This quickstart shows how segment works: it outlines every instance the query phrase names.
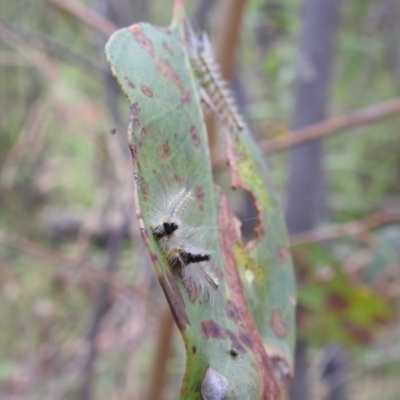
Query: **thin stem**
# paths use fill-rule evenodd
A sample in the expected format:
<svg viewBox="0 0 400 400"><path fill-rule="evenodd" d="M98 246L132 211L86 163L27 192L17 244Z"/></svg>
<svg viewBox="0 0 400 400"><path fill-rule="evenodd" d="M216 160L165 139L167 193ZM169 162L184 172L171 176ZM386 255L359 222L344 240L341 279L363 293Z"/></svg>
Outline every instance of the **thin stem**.
<svg viewBox="0 0 400 400"><path fill-rule="evenodd" d="M349 114L331 118L319 123L317 123L303 129L298 130L280 137L262 142L260 146L263 152L268 154L272 152L286 149L335 133L340 133L344 131L359 127L375 122L377 122L384 118L400 113L400 98L396 98L387 102L371 106L367 108L359 110Z"/></svg>
<svg viewBox="0 0 400 400"><path fill-rule="evenodd" d="M137 288L132 286L121 278L90 264L81 262L79 264L69 257L54 249L35 242L24 237L10 234L0 230L0 245L3 245L13 247L38 257L47 259L58 264L64 264L76 268L82 278L90 282L96 280L110 284L118 292L130 290L136 293L139 292Z"/></svg>
<svg viewBox="0 0 400 400"><path fill-rule="evenodd" d="M60 8L74 16L78 19L102 33L106 36L111 35L119 28L111 22L96 13L88 8L74 1L66 0L46 0L49 2L59 8Z"/></svg>
<svg viewBox="0 0 400 400"><path fill-rule="evenodd" d="M291 242L291 246L295 246L304 244L313 243L345 236L357 236L381 225L393 222L400 221L400 209L393 210L387 210L379 211L361 219L344 224L314 229L308 231L296 233L290 236Z"/></svg>
<svg viewBox="0 0 400 400"><path fill-rule="evenodd" d="M184 10L185 0L174 0L173 11L173 22L171 23L175 24L183 20L185 11Z"/></svg>
<svg viewBox="0 0 400 400"><path fill-rule="evenodd" d="M167 366L170 356L171 345L173 337L175 323L172 315L169 309L166 308L161 320L159 330L156 353L153 362L153 367L151 371L151 376L148 382L147 400L161 400L163 397L163 391L165 386L165 382L167 370Z"/></svg>
<svg viewBox="0 0 400 400"><path fill-rule="evenodd" d="M234 71L235 59L237 48L239 43L241 28L241 24L247 0L223 0L219 2L217 11L219 18L217 18L218 22L215 31L215 59L220 67L222 78L228 82L231 81ZM215 164L220 157L217 143L218 143L215 117L206 115L206 123L212 162Z"/></svg>

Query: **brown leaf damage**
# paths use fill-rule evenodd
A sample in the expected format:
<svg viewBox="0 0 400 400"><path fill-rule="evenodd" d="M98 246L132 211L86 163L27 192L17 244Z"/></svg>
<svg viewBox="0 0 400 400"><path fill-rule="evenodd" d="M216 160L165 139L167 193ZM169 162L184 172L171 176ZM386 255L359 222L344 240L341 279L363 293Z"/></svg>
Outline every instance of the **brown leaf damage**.
<svg viewBox="0 0 400 400"><path fill-rule="evenodd" d="M139 24L134 24L127 29L134 35L135 39L142 49L146 51L153 58L155 54L155 50L153 44L149 38L141 31L141 25Z"/></svg>
<svg viewBox="0 0 400 400"><path fill-rule="evenodd" d="M185 89L181 80L178 74L168 61L169 60L163 59L165 58L160 58L157 62L155 67L161 74L175 85L182 94L185 94Z"/></svg>
<svg viewBox="0 0 400 400"><path fill-rule="evenodd" d="M272 314L271 321L271 325L273 330L277 337L284 339L287 335L287 330L283 320L281 311L277 309L275 309Z"/></svg>
<svg viewBox="0 0 400 400"><path fill-rule="evenodd" d="M172 277L168 278L168 275L159 277L159 281L162 288L169 304L175 320L177 324L180 331L184 331L187 325L191 325L190 324L189 318L186 312L184 301L175 281Z"/></svg>
<svg viewBox="0 0 400 400"><path fill-rule="evenodd" d="M243 293L243 285L238 275L236 263L232 248L240 239L240 232L238 228L238 222L235 215L230 211L226 197L222 194L220 202L218 220L218 226L222 233L220 236L221 248L223 252L224 263L226 268L226 276L227 284L230 289L231 300L228 300L226 304L226 311L228 316L235 324L239 332L240 344L244 345L253 355L254 364L254 368L260 375L260 382L262 386L260 390L260 399L267 400L280 399L281 397L279 386L275 378L274 367L272 361L266 353L263 344L252 319ZM232 230L232 224L236 227Z"/></svg>

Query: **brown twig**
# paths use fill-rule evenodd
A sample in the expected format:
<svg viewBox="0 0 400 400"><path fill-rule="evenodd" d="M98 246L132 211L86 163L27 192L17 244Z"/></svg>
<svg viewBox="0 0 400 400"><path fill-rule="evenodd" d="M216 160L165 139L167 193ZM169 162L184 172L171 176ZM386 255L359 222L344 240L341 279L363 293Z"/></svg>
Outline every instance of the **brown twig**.
<svg viewBox="0 0 400 400"><path fill-rule="evenodd" d="M387 102L365 108L346 115L331 118L303 129L272 139L260 143L261 150L265 153L270 153L274 151L286 149L306 142L320 138L327 135L340 132L372 123L397 113L400 113L400 98L396 98Z"/></svg>
<svg viewBox="0 0 400 400"><path fill-rule="evenodd" d="M217 25L215 31L215 58L219 66L223 79L229 82L233 75L235 60L235 56L240 37L241 27L241 22L247 0L223 0L219 2L217 13L219 16ZM212 162L217 164L220 157L217 144L216 122L214 116L206 116L206 123Z"/></svg>
<svg viewBox="0 0 400 400"><path fill-rule="evenodd" d="M183 18L184 14L184 12L185 0L174 0L173 7L173 22L177 22L181 20Z"/></svg>
<svg viewBox="0 0 400 400"><path fill-rule="evenodd" d="M46 0L49 2L59 8L64 10L73 15L80 20L84 22L97 30L107 36L111 35L119 28L111 22L97 14L93 11L86 7L74 1L66 0Z"/></svg>
<svg viewBox="0 0 400 400"><path fill-rule="evenodd" d="M229 81L232 79L234 67L235 56L240 37L241 27L241 22L243 15L245 6L247 2L246 0L237 0L233 2L230 0L222 0L220 3L218 13L222 18L218 18L218 24L216 28L215 43L215 52L216 60L220 67L223 78Z"/></svg>
<svg viewBox="0 0 400 400"><path fill-rule="evenodd" d="M98 345L97 341L101 328L101 321L111 306L113 302L110 295L109 285L105 282L100 282L97 288L97 292L94 300L92 320L86 337L88 348L87 359L82 372L82 387L79 395L79 399L84 400L88 400L92 399L95 386L95 375L94 371L98 352ZM105 271L114 276L116 271L119 256L126 229L126 220L123 220L118 228L117 228L109 235L107 245L108 260Z"/></svg>
<svg viewBox="0 0 400 400"><path fill-rule="evenodd" d="M38 257L47 259L55 263L64 264L75 268L79 268L79 272L85 280L89 281L96 280L110 284L114 289L120 292L129 290L138 293L138 289L129 284L119 277L98 268L85 262L77 264L74 260L66 256L60 252L52 248L43 245L23 237L0 231L0 244L12 247Z"/></svg>
<svg viewBox="0 0 400 400"><path fill-rule="evenodd" d="M6 41L12 40L19 47L23 46L28 49L33 49L49 60L54 60L68 63L82 69L100 73L102 67L92 58L76 51L68 44L57 40L50 36L39 32L27 29L24 27L14 23L8 22L0 22L0 34L3 40L5 35ZM19 59L15 60L20 62L24 61L21 58L26 55L24 50ZM3 56L1 59L2 63L4 62ZM26 63L21 65L28 65Z"/></svg>
<svg viewBox="0 0 400 400"><path fill-rule="evenodd" d="M41 71L45 73L50 79L50 80L54 81L58 75L58 63L53 60L42 52L38 50L24 40L14 31L6 24L0 22L0 34L1 40L12 48L14 48L21 57L26 60L28 64L37 67Z"/></svg>
<svg viewBox="0 0 400 400"><path fill-rule="evenodd" d="M41 150L45 144L44 133L50 120L50 100L49 96L44 95L33 102L26 114L26 117L24 125L15 143L9 152L4 162L0 176L0 185L3 189L11 187L13 184L18 171L18 169L22 162L25 161L34 155L41 155Z"/></svg>
<svg viewBox="0 0 400 400"><path fill-rule="evenodd" d="M153 360L153 366L150 378L148 382L148 388L146 400L161 400L163 397L163 390L165 386L165 382L167 370L167 364L170 357L171 345L173 337L175 323L171 311L166 308L160 322L157 343L157 347L155 356Z"/></svg>
<svg viewBox="0 0 400 400"><path fill-rule="evenodd" d="M295 246L304 244L320 242L321 241L347 236L357 236L381 225L392 222L400 221L400 209L393 210L387 210L379 211L364 218L344 224L336 226L330 226L311 230L290 235L291 246Z"/></svg>

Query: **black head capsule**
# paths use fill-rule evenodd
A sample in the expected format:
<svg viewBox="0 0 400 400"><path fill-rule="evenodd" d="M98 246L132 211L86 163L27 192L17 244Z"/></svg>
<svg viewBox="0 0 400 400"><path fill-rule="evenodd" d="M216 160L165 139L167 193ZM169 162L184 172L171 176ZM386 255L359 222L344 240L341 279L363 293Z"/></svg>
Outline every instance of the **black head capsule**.
<svg viewBox="0 0 400 400"><path fill-rule="evenodd" d="M161 224L152 229L154 237L158 240L163 239L161 238L169 237L178 229L178 225L176 223L172 222L165 222Z"/></svg>

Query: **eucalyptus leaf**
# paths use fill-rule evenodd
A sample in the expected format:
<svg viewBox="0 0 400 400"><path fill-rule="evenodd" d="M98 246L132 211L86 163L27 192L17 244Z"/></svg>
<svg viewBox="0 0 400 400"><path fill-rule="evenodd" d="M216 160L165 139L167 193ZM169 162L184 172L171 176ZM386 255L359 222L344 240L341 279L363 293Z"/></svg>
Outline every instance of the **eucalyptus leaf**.
<svg viewBox="0 0 400 400"><path fill-rule="evenodd" d="M142 234L158 277L185 342L187 363L180 399L201 399L204 395L230 399L284 399L292 371L295 294L290 256L287 249L287 238L279 203L264 163L247 133L239 139L229 140L229 147L240 152L239 160L230 158L232 171L241 179L233 184L239 188L242 184L252 193L259 213L260 225L257 238L251 246L242 246L238 221L229 209L225 196L214 186L206 130L200 104L198 81L192 71L185 44L183 23L178 17L169 28L160 28L144 23L134 25L116 32L107 43L106 54L113 73L130 102L131 113L128 140L132 155L135 180L134 186L137 214ZM198 286L182 282L182 273L172 265L168 253L154 234L154 222L171 201L171 197L186 196L175 194L181 189L191 193L193 198L185 212L184 223L190 228L183 246L205 250L211 259L209 263L218 282L215 296L211 299L202 296ZM180 220L173 230L179 231Z"/></svg>

